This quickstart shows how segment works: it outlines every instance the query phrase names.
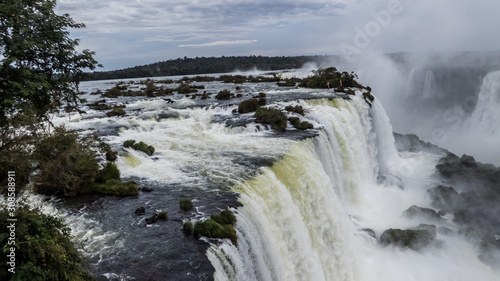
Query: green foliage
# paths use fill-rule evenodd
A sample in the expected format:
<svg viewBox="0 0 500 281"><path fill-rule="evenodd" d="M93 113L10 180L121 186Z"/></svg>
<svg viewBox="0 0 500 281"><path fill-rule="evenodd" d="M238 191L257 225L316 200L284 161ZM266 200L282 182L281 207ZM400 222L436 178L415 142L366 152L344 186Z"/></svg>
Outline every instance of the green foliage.
<svg viewBox="0 0 500 281"><path fill-rule="evenodd" d="M302 80L302 81L299 85L300 87L313 88L328 88L328 83L331 88L336 88L341 90L345 87L355 87L360 88L364 87L354 80L358 78L356 74L352 73L344 72L340 72L334 67L324 69L320 69L313 71L313 75Z"/></svg>
<svg viewBox="0 0 500 281"><path fill-rule="evenodd" d="M211 219L217 222L222 225L229 224L234 225L236 222L236 218L233 212L229 210L224 210L219 214L213 214L211 215Z"/></svg>
<svg viewBox="0 0 500 281"><path fill-rule="evenodd" d="M0 126L5 127L9 125L9 119L16 115L29 113L39 120L46 119L49 112L55 111L57 107L64 104L74 108L82 101L79 97L78 84L84 76L83 70L88 69L94 70L98 65L93 57L94 53L85 49L81 53L76 51L79 40L70 38L68 29L84 28L83 24L75 23L68 14L60 16L55 14L56 1L51 0L47 1L37 0L28 1L10 0L0 1Z"/></svg>
<svg viewBox="0 0 500 281"><path fill-rule="evenodd" d="M224 210L219 214L212 214L210 219L206 220L202 222L197 222L194 228L194 235L202 235L211 238L230 238L233 244L237 245L237 237L236 232L234 228L234 224L236 223L236 218L232 211L228 210Z"/></svg>
<svg viewBox="0 0 500 281"><path fill-rule="evenodd" d="M271 128L277 130L285 130L287 125L287 117L284 113L277 109L269 108L259 108L254 115L257 123L267 124L271 125Z"/></svg>
<svg viewBox="0 0 500 281"><path fill-rule="evenodd" d="M226 238L230 239L236 246L237 242L237 238L236 233L233 226L229 224L227 225L223 225L211 219L209 219L204 221L196 223L194 229L194 235L200 235L211 238Z"/></svg>
<svg viewBox="0 0 500 281"><path fill-rule="evenodd" d="M185 223L184 221L183 228L183 232L187 234L192 234L194 232L194 228L192 222L190 221L186 221Z"/></svg>
<svg viewBox="0 0 500 281"><path fill-rule="evenodd" d="M109 180L114 179L119 180L120 178L120 172L115 163L111 162L107 162L105 167L101 170L98 173L97 177L97 181L101 182L105 182Z"/></svg>
<svg viewBox="0 0 500 281"><path fill-rule="evenodd" d="M364 100L371 106L372 106L372 104L375 98L374 97L370 92L364 92L363 95Z"/></svg>
<svg viewBox="0 0 500 281"><path fill-rule="evenodd" d="M12 130L1 130L0 161L0 194L7 194L8 190L8 171L15 171L15 177L16 183L15 194L19 193L28 182L30 176L34 170L34 164L32 158L32 152L30 148L33 144L33 138L29 135L18 135Z"/></svg>
<svg viewBox="0 0 500 281"><path fill-rule="evenodd" d="M304 114L303 107L301 106L293 106L289 105L291 106L287 106L286 105L285 110L289 112L294 112L303 116L304 116Z"/></svg>
<svg viewBox="0 0 500 281"><path fill-rule="evenodd" d="M290 122L296 129L301 130L313 129L314 127L312 124L306 121L302 121L302 123L298 117L291 117L288 119Z"/></svg>
<svg viewBox="0 0 500 281"><path fill-rule="evenodd" d="M222 57L213 57L181 58L144 65L120 70L104 72L94 72L92 79L96 80L113 79L119 79L137 77L148 77L214 73L226 73L234 71L234 69L249 70L256 68L260 70L275 70L301 68L305 63L312 62L320 63L336 57L331 56L300 56L288 57L282 56L278 57L256 56L224 56ZM247 82L275 82L280 81L278 77L259 76L248 78ZM203 82L204 76L199 77L189 78L191 80ZM206 78L211 79L212 77Z"/></svg>
<svg viewBox="0 0 500 281"><path fill-rule="evenodd" d="M104 168L100 171L94 150L107 150L110 146L104 145L93 138L79 138L75 132L68 131L63 127L57 127L52 135L46 136L37 143L35 147L34 157L40 167L41 171L35 182L35 189L38 193L47 194L58 194L71 197L83 193L95 192L103 194L118 195L135 195L138 193L136 184L132 183L122 183L120 180L120 172L114 163L108 162Z"/></svg>
<svg viewBox="0 0 500 281"><path fill-rule="evenodd" d="M112 98L116 98L120 96L124 96L127 95L127 91L126 93L127 88L124 84L123 82L118 82L114 87L106 90L102 95L103 97Z"/></svg>
<svg viewBox="0 0 500 281"><path fill-rule="evenodd" d="M126 196L134 196L138 195L138 191L137 184L133 182L123 182L118 179L111 179L104 182L93 182L90 186L86 186L82 189L81 193L98 193L107 195Z"/></svg>
<svg viewBox="0 0 500 281"><path fill-rule="evenodd" d="M286 80L277 82L277 85L281 87L294 87L296 84L296 80L292 79L284 79Z"/></svg>
<svg viewBox="0 0 500 281"><path fill-rule="evenodd" d="M193 208L193 204L191 200L189 199L182 199L184 200L180 200L179 205L180 209L185 210L183 211L188 211L192 209Z"/></svg>
<svg viewBox="0 0 500 281"><path fill-rule="evenodd" d="M244 113L255 112L260 105L259 106L259 101L256 99L250 99L241 102L238 107L238 112L240 113Z"/></svg>
<svg viewBox="0 0 500 281"><path fill-rule="evenodd" d="M124 142L124 147L130 147L136 150L141 151L145 153L150 156L152 156L155 150L156 149L152 146L145 143L141 141L138 143L135 142L135 140L128 140Z"/></svg>
<svg viewBox="0 0 500 281"><path fill-rule="evenodd" d="M52 135L46 137L39 141L35 148L34 158L38 162L41 172L35 183L36 190L40 193L49 194L60 193L66 196L74 196L78 194L82 186L93 183L97 175L99 168L95 153L91 148L92 144L88 141L79 138L75 132L68 131L63 127L57 127Z"/></svg>
<svg viewBox="0 0 500 281"><path fill-rule="evenodd" d="M239 83L239 84L243 83L247 81L247 79L245 76L241 75L221 75L219 79L223 81L225 83Z"/></svg>
<svg viewBox="0 0 500 281"><path fill-rule="evenodd" d="M158 219L162 220L166 220L168 215L168 212L164 211L160 212L158 215Z"/></svg>
<svg viewBox="0 0 500 281"><path fill-rule="evenodd" d="M178 91L179 94L187 94L196 92L199 90L194 87L190 85L185 83L182 83L174 90Z"/></svg>
<svg viewBox="0 0 500 281"><path fill-rule="evenodd" d="M42 213L37 210L31 210L26 206L21 205L16 211L14 215L17 220L15 224L16 242L15 248L16 262L15 274L10 274L7 270L9 267L7 263L8 259L7 255L10 251L10 246L8 246L9 229L7 228L9 215L5 209L0 211L0 241L1 245L5 245L3 253L0 257L0 280L36 280L59 281L73 280L77 281L90 280L95 280L84 268L84 263L77 250L71 240L70 229L64 224L62 220Z"/></svg>
<svg viewBox="0 0 500 281"><path fill-rule="evenodd" d="M215 97L216 99L221 100L229 100L231 98L232 94L229 90L221 90Z"/></svg>
<svg viewBox="0 0 500 281"><path fill-rule="evenodd" d="M122 116L126 114L126 113L123 108L125 107L123 106L116 106L115 104L112 111L106 113L106 114L108 117L117 116Z"/></svg>

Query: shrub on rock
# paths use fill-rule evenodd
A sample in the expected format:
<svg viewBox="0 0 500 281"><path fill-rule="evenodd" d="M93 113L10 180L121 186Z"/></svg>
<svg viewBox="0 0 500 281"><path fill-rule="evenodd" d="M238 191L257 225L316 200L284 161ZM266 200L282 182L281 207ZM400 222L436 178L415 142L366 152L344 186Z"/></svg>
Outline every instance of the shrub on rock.
<svg viewBox="0 0 500 281"><path fill-rule="evenodd" d="M194 229L193 225L191 221L186 221L185 223L184 221L183 228L183 232L187 234L192 234L194 230Z"/></svg>
<svg viewBox="0 0 500 281"><path fill-rule="evenodd" d="M238 107L238 112L243 114L244 113L255 112L260 105L258 100L253 98L253 99L246 100L241 102Z"/></svg>
<svg viewBox="0 0 500 281"><path fill-rule="evenodd" d="M216 99L221 100L229 100L231 97L232 93L228 90L221 90L215 97Z"/></svg>
<svg viewBox="0 0 500 281"><path fill-rule="evenodd" d="M158 214L158 219L162 220L166 220L168 215L168 212L164 211L163 211L159 213Z"/></svg>
<svg viewBox="0 0 500 281"><path fill-rule="evenodd" d="M112 111L106 113L106 114L108 117L119 116L124 116L126 113L123 108L126 106L114 106Z"/></svg>
<svg viewBox="0 0 500 281"><path fill-rule="evenodd" d="M287 116L281 111L277 109L269 108L259 108L256 112L254 116L256 118L256 122L258 123L267 124L271 125L271 128L277 130L285 130L287 126Z"/></svg>
<svg viewBox="0 0 500 281"><path fill-rule="evenodd" d="M123 143L124 147L127 148L129 147L139 151L141 151L145 153L150 156L152 156L155 150L156 149L152 146L145 143L141 141L138 143L135 142L135 140L128 140Z"/></svg>
<svg viewBox="0 0 500 281"><path fill-rule="evenodd" d="M294 112L303 116L304 116L304 114L303 107L301 106L294 106L290 105L285 107L285 110L289 112Z"/></svg>
<svg viewBox="0 0 500 281"><path fill-rule="evenodd" d="M200 235L211 238L219 238L221 239L226 238L230 239L236 246L237 238L236 233L233 226L229 224L227 225L223 225L211 219L209 219L204 221L196 223L194 229L194 235Z"/></svg>
<svg viewBox="0 0 500 281"><path fill-rule="evenodd" d="M180 200L179 205L180 209L185 210L183 211L188 211L192 209L193 207L193 205L192 200L188 199L182 199L184 200Z"/></svg>

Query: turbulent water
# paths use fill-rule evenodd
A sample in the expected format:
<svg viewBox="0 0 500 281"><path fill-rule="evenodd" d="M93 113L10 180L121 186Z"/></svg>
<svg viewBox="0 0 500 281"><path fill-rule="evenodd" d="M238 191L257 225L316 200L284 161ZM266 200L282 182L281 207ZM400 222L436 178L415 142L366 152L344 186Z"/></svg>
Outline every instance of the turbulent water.
<svg viewBox="0 0 500 281"><path fill-rule="evenodd" d="M500 280L500 273L479 260L479 250L462 235L449 216L437 224L451 229L451 233L438 233L435 242L419 251L391 246L383 247L376 241L385 229L413 227L428 220L403 218L401 214L411 206L429 207L427 190L441 184L441 179L436 175L435 164L445 154L440 150L397 150L389 119L377 98L372 106L366 102L360 92L349 98L324 90L310 90L277 87L274 83L243 83L240 88L243 98L224 102L195 100L176 95L172 104L161 98L119 98L111 102L126 104L127 116L107 118L103 112L88 110L85 115L55 116L53 122L77 129L98 131L119 153L117 164L121 171L122 178L136 181L140 187L152 187L152 193L141 192L137 198L121 198L92 196L62 201L52 199L45 211L62 215L71 227L76 240L81 242L97 280L237 280L437 280ZM238 102L263 91L274 107L283 108L287 105L302 105L306 116L288 113L314 124L314 129L305 132L295 130L289 125L287 132L275 132L253 122L252 114L234 114ZM225 239L198 239L182 234L182 223L190 219L194 222L208 218L211 214L228 207L236 213L237 246ZM484 104L477 104L483 114L473 114L488 131L497 130L493 121L499 110L484 99ZM130 138L156 147L154 155L150 157L121 145ZM158 211L168 211L168 221L146 226L144 219ZM86 92L112 87L116 81L86 82L83 87ZM179 210L179 199L192 198L196 211L186 212ZM490 75L481 92L496 91L498 73ZM223 88L232 87L219 82L202 83L208 91L216 92ZM140 206L146 206L146 216L136 216L133 211ZM43 200L40 195L31 199L41 205ZM98 98L88 95L89 100Z"/></svg>

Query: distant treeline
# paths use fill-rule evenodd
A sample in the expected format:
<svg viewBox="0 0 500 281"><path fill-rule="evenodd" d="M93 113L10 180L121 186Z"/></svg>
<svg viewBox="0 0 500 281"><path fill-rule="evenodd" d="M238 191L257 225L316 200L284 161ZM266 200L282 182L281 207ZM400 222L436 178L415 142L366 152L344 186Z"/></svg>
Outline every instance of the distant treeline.
<svg viewBox="0 0 500 281"><path fill-rule="evenodd" d="M329 56L324 55L320 56L299 56L287 57L283 56L279 57L255 56L241 56L203 57L189 58L185 57L146 65L133 67L119 70L91 73L89 80L123 79L126 78L151 77L181 75L217 73L225 73L237 70L245 71L250 70L255 68L261 70L277 70L298 68L302 67L305 63L312 62L320 63L333 58L337 56Z"/></svg>

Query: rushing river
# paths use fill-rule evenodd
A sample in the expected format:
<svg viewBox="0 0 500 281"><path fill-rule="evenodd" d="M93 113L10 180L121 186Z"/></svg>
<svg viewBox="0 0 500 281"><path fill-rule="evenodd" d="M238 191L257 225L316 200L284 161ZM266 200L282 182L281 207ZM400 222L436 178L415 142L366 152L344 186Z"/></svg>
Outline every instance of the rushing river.
<svg viewBox="0 0 500 281"><path fill-rule="evenodd" d="M397 150L390 121L378 99L370 106L359 91L353 96L339 95L330 90L317 90L278 86L274 83L229 84L217 82L194 82L212 94L226 88L243 96L226 101L193 99L179 94L167 97L123 97L106 100L110 104L125 104L126 116L108 118L104 112L85 108L86 114L55 115L52 122L85 131L94 130L119 153L117 162L122 179L136 181L140 187L152 188L152 192L140 192L138 197L123 198L92 195L69 199L51 199L46 204L44 196L31 196L33 202L44 206L45 211L61 215L70 226L77 242L81 244L93 274L99 280L315 280L434 280L439 281L500 280L500 273L481 261L478 250L458 233L458 228L447 215L437 225L451 230L452 234L438 232L435 242L420 251L390 246L385 248L376 241L387 228L406 228L429 222L421 219L407 219L400 215L412 205L430 207L426 191L442 183L435 170L436 163L445 153L440 150ZM259 93L265 93L269 105L283 110L286 105L302 106L306 114L287 113L313 124L314 128L304 131L295 130L290 124L286 132L277 132L255 123L252 113L242 114L235 113L238 103ZM182 233L183 222L190 220L196 223L227 207L236 213L238 245L234 245L228 240L196 238ZM110 88L118 81L92 81L83 83L82 88L89 103L102 98L89 93ZM130 139L144 142L156 148L152 156L124 147L123 142ZM168 211L168 220L146 226L145 219L158 211ZM186 212L179 209L180 199L193 199L194 210ZM133 210L144 206L147 214L138 217Z"/></svg>

